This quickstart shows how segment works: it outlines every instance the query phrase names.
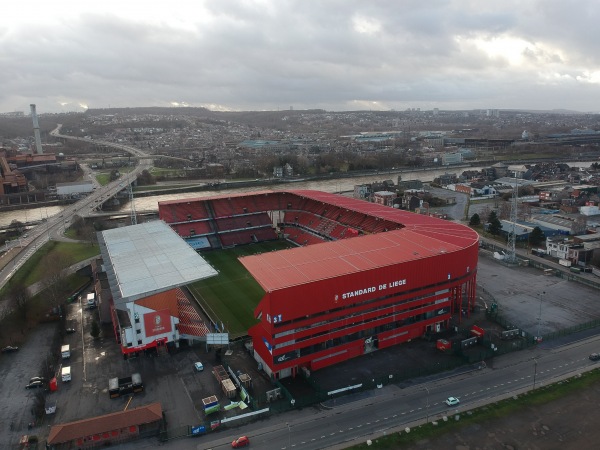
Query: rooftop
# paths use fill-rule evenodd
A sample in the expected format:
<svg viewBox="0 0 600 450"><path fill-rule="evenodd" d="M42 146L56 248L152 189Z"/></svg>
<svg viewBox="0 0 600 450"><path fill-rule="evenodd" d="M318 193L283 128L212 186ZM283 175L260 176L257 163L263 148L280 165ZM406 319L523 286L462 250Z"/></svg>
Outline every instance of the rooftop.
<svg viewBox="0 0 600 450"><path fill-rule="evenodd" d="M154 221L105 231L98 234L101 252L115 304L130 302L154 294L216 275L217 271L213 268L163 221Z"/></svg>
<svg viewBox="0 0 600 450"><path fill-rule="evenodd" d="M301 284L350 274L391 265L431 257L435 255L457 251L469 246L478 244L478 235L473 230L461 224L333 194L315 191L289 191L291 193L334 205L356 213L363 213L372 217L396 222L401 228L396 230L362 236L319 244L240 258L242 263L266 292L283 289Z"/></svg>

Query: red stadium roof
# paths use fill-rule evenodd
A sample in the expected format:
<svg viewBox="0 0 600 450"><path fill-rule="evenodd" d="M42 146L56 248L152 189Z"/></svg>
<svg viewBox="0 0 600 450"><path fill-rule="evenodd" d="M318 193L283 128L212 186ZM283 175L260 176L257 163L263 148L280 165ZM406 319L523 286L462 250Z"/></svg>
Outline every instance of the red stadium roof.
<svg viewBox="0 0 600 450"><path fill-rule="evenodd" d="M424 215L416 214L364 201L333 194L315 191L299 190L285 192L295 195L308 198L359 213L397 223L403 228L396 230L308 246L240 258L242 263L267 293L297 285L383 267L401 262L407 262L453 252L476 244L479 236L471 229L458 223L447 221ZM273 191L264 191L234 195L223 195L211 199L237 197L269 193Z"/></svg>

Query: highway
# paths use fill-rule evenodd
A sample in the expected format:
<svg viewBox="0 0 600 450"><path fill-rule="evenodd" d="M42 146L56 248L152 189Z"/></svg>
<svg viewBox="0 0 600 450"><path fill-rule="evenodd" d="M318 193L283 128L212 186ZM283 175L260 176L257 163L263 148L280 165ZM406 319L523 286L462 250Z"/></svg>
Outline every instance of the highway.
<svg viewBox="0 0 600 450"><path fill-rule="evenodd" d="M58 215L49 218L29 231L26 237L13 241L6 249L13 248L10 252L6 253L5 257L9 258L4 267L0 272L0 288L4 287L17 270L43 245L50 240L61 240L65 229L69 227L74 215L85 215L92 211L132 183L143 170L149 170L152 166L152 157L138 149L120 144L116 144L105 141L92 141L119 149L139 158L139 163L133 170L122 177L104 186L97 185L94 191L84 198L68 206ZM61 124L49 134L55 137L85 141L90 143L90 140L60 134Z"/></svg>

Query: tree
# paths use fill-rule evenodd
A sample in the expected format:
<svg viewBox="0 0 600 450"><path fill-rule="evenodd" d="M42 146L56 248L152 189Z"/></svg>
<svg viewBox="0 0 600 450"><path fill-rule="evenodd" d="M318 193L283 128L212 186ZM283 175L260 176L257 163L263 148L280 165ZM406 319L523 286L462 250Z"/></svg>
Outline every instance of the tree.
<svg viewBox="0 0 600 450"><path fill-rule="evenodd" d="M66 283L67 279L67 275L65 271L69 264L67 260L63 255L56 253L52 253L43 257L41 264L46 268L45 273L45 277L42 281L44 286L47 300L48 298L50 307L55 307L64 302L64 296L67 289Z"/></svg>
<svg viewBox="0 0 600 450"><path fill-rule="evenodd" d="M481 224L480 216L476 213L472 215L470 220L469 223L470 226L477 226Z"/></svg>
<svg viewBox="0 0 600 450"><path fill-rule="evenodd" d="M27 288L24 284L19 282L9 284L8 294L8 298L12 301L12 306L18 313L20 317L24 320L26 319L28 310L27 305L28 301L30 298L29 292Z"/></svg>
<svg viewBox="0 0 600 450"><path fill-rule="evenodd" d="M24 233L25 229L25 224L15 219L13 220L12 220L8 228L9 232L12 234L20 235Z"/></svg>
<svg viewBox="0 0 600 450"><path fill-rule="evenodd" d="M94 319L91 325L90 335L95 339L99 337L100 333L100 328L98 322Z"/></svg>
<svg viewBox="0 0 600 450"><path fill-rule="evenodd" d="M496 212L492 211L489 216L488 221L488 231L493 235L497 235L499 234L502 227L501 223L496 214Z"/></svg>
<svg viewBox="0 0 600 450"><path fill-rule="evenodd" d="M536 246L542 242L545 241L545 235L543 231L538 227L536 227L538 226L534 227L529 236L529 240L531 244Z"/></svg>
<svg viewBox="0 0 600 450"><path fill-rule="evenodd" d="M154 176L147 170L145 170L138 176L137 181L138 185L142 186L145 185L152 185L156 184L156 180Z"/></svg>

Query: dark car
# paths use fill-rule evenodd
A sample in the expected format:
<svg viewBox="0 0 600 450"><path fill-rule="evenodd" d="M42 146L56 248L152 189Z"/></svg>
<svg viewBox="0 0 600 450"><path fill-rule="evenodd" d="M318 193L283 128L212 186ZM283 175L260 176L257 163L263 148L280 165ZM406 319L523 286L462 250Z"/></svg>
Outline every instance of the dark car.
<svg viewBox="0 0 600 450"><path fill-rule="evenodd" d="M74 328L66 328L65 332L68 334L71 334L76 332L76 329Z"/></svg>
<svg viewBox="0 0 600 450"><path fill-rule="evenodd" d="M26 389L40 388L44 387L44 383L41 381L34 381L25 386Z"/></svg>
<svg viewBox="0 0 600 450"><path fill-rule="evenodd" d="M600 360L600 353L593 353L589 355L589 359L592 361L596 361Z"/></svg>
<svg viewBox="0 0 600 450"><path fill-rule="evenodd" d="M3 353L7 353L14 352L18 351L19 348L14 346L7 346L3 348L2 348L1 352Z"/></svg>
<svg viewBox="0 0 600 450"><path fill-rule="evenodd" d="M29 382L30 384L37 381L43 382L42 383L46 381L45 378L41 377L32 377Z"/></svg>
<svg viewBox="0 0 600 450"><path fill-rule="evenodd" d="M243 447L248 446L250 442L248 437L246 436L241 436L233 441L231 445L232 445L232 448L239 448Z"/></svg>

